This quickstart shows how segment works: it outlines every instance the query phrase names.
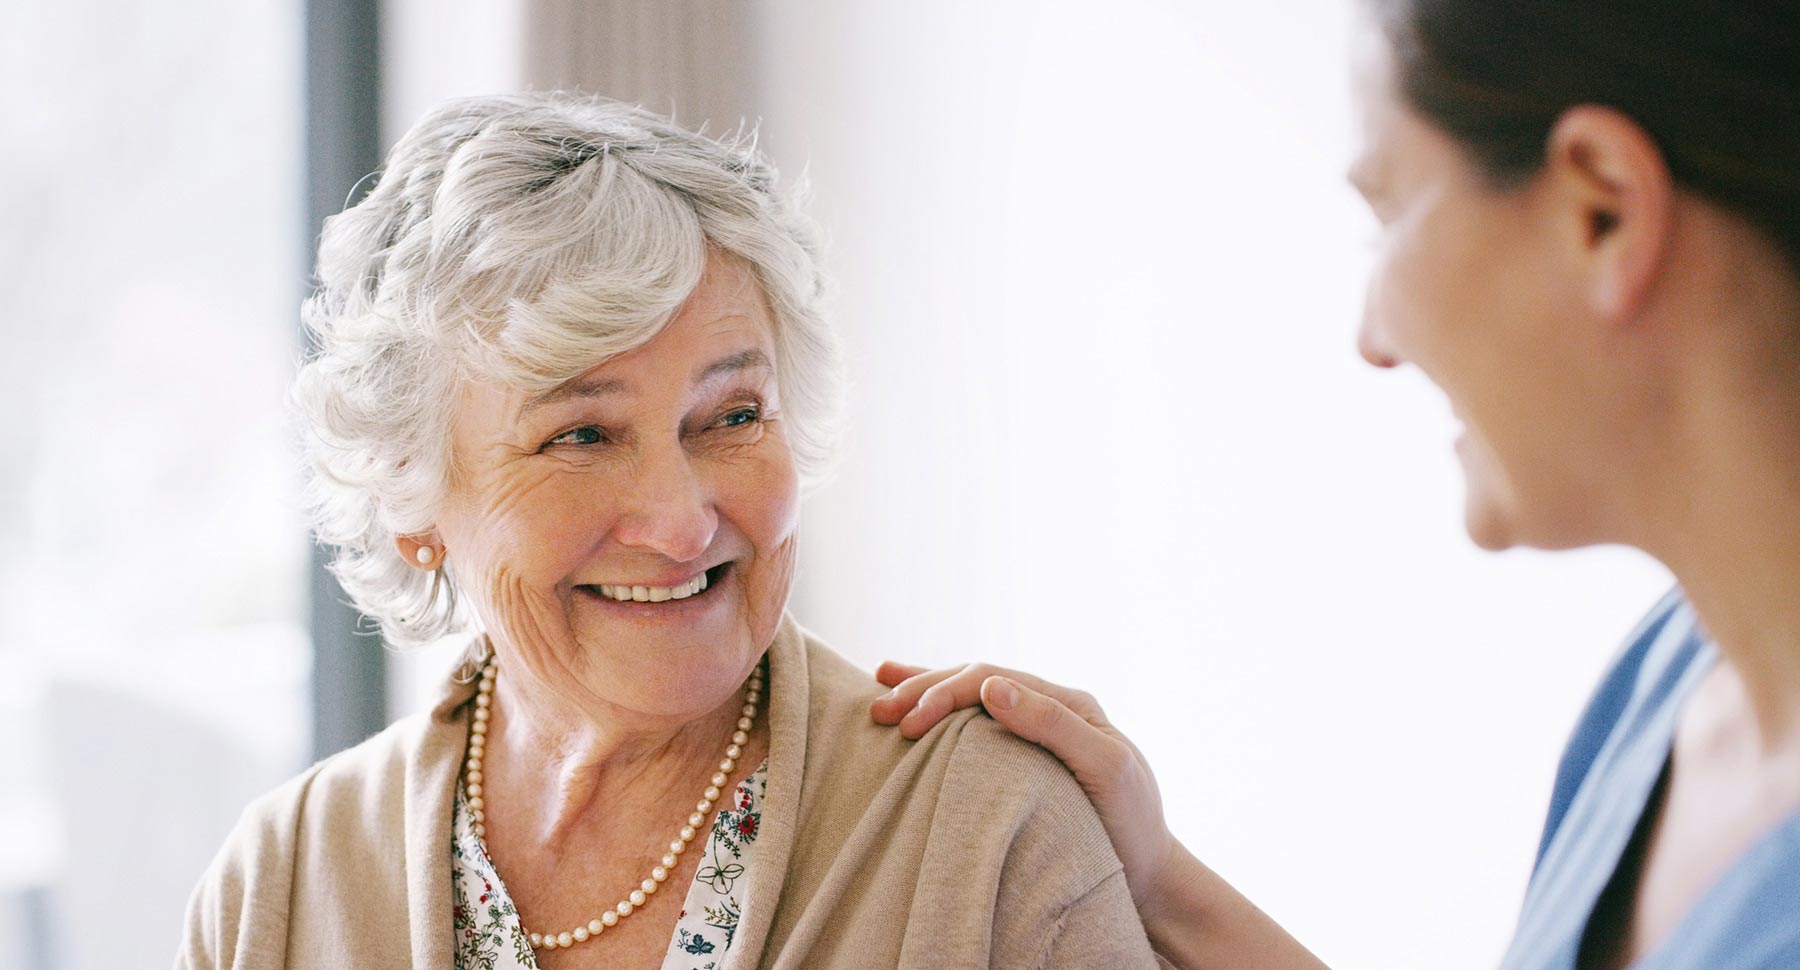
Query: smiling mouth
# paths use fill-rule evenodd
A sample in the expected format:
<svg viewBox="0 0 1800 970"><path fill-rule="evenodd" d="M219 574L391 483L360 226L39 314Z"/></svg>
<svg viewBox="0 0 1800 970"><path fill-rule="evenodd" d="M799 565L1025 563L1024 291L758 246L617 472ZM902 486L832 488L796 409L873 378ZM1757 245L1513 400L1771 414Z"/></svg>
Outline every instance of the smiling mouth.
<svg viewBox="0 0 1800 970"><path fill-rule="evenodd" d="M725 563L703 572L687 582L670 587L666 587L620 584L598 584L586 585L579 587L604 599L620 602L659 603L688 599L702 595L722 578L730 567L730 563Z"/></svg>

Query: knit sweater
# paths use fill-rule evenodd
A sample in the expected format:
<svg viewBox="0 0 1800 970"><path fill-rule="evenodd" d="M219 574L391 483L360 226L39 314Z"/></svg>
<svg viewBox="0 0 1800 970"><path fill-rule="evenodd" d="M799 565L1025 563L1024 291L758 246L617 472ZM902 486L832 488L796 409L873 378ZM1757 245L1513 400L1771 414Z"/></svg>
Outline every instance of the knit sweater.
<svg viewBox="0 0 1800 970"><path fill-rule="evenodd" d="M749 875L745 906L724 970L823 968L1122 968L1157 967L1110 843L1091 804L1061 763L972 710L951 715L916 743L870 721L868 705L882 688L787 618L769 650L769 771L756 866ZM361 745L323 761L250 805L193 894L177 968L252 970L332 966L447 969L452 963L450 843L454 791L466 745L473 687L446 677L442 699L428 712L404 719Z"/></svg>

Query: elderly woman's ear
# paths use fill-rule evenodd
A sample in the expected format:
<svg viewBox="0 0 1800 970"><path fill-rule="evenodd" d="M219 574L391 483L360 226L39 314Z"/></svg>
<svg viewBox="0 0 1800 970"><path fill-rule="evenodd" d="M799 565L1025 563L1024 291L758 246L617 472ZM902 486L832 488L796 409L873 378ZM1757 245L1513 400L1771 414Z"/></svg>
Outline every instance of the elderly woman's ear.
<svg viewBox="0 0 1800 970"><path fill-rule="evenodd" d="M427 572L435 570L441 563L445 552L440 537L434 532L412 535L396 535L395 540L397 548L403 558L415 567Z"/></svg>

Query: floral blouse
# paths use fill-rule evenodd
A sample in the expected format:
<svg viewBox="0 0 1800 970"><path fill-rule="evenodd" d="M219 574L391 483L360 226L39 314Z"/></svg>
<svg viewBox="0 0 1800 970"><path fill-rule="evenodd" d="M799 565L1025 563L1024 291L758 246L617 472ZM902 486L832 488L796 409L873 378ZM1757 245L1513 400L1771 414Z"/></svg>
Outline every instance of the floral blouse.
<svg viewBox="0 0 1800 970"><path fill-rule="evenodd" d="M717 970L731 946L743 907L737 891L753 861L768 767L766 761L736 787L733 799L717 810L704 851L706 855L688 891L661 970ZM537 970L534 953L508 893L473 829L473 818L459 784L455 803L451 849L455 970Z"/></svg>

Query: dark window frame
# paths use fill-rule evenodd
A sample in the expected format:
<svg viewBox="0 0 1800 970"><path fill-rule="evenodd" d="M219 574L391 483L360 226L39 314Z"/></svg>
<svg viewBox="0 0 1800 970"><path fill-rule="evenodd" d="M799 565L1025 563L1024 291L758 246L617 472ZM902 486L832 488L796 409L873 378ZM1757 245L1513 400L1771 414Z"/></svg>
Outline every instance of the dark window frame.
<svg viewBox="0 0 1800 970"><path fill-rule="evenodd" d="M305 167L304 278L310 283L319 229L325 218L342 210L367 188L366 176L378 169L381 155L381 57L379 0L305 0ZM311 685L312 749L314 758L323 758L377 733L387 724L387 670L383 643L373 624L348 604L348 598L327 568L330 551L314 543L309 566L311 603L309 621L313 650Z"/></svg>

